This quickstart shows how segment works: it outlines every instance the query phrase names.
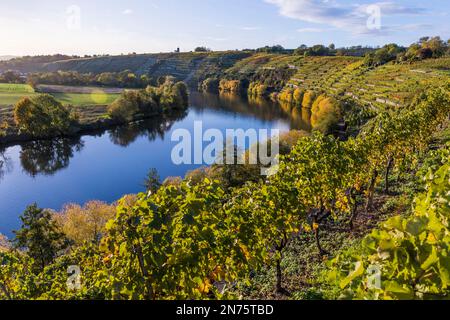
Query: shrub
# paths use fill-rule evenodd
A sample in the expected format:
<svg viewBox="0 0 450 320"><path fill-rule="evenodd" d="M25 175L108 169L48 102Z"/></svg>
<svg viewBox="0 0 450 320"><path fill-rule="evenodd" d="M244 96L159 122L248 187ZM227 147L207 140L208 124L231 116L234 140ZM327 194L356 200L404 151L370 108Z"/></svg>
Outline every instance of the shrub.
<svg viewBox="0 0 450 320"><path fill-rule="evenodd" d="M303 107L306 108L311 108L316 95L315 94L313 91L307 90L309 91L306 91L303 97L302 104Z"/></svg>
<svg viewBox="0 0 450 320"><path fill-rule="evenodd" d="M341 109L338 103L335 99L331 98L327 98L323 96L319 96L313 104L312 111L311 120L311 124L314 130L318 130L324 133L327 133L335 127L338 123L341 118Z"/></svg>
<svg viewBox="0 0 450 320"><path fill-rule="evenodd" d="M58 134L63 134L67 132L73 119L70 112L69 107L64 106L53 97L47 94L43 94L32 98L27 97L22 99L15 105L14 112L14 120L16 124L22 132L30 134L34 136L46 136Z"/></svg>
<svg viewBox="0 0 450 320"><path fill-rule="evenodd" d="M280 101L286 102L291 104L295 104L299 106L302 106L303 101L305 93L306 92L302 89L298 88L295 89L291 88L285 88L278 96Z"/></svg>
<svg viewBox="0 0 450 320"><path fill-rule="evenodd" d="M302 104L304 95L305 93L303 89L297 88L296 88L293 93L293 99L296 104Z"/></svg>
<svg viewBox="0 0 450 320"><path fill-rule="evenodd" d="M169 84L170 90L170 94L171 94L173 98L173 102L170 106L173 108L180 109L184 109L188 106L189 100L188 90L186 85L182 82L178 82L174 84Z"/></svg>
<svg viewBox="0 0 450 320"><path fill-rule="evenodd" d="M126 91L109 106L108 112L110 116L114 119L125 122L130 122L139 111L138 95L133 92Z"/></svg>
<svg viewBox="0 0 450 320"><path fill-rule="evenodd" d="M424 178L427 184L426 192L416 197L414 213L408 217L396 216L383 223L380 227L364 238L361 244L353 250L342 253L330 262L329 280L341 290L345 290L341 298L352 299L408 300L419 299L448 299L450 291L449 259L450 243L449 233L450 197L448 192L450 185L450 168L448 157L445 164L437 170L431 170ZM378 284L375 275L379 275Z"/></svg>
<svg viewBox="0 0 450 320"><path fill-rule="evenodd" d="M293 98L293 93L294 93L293 89L289 88L285 88L278 96L278 98L279 100L290 104L293 103L294 99Z"/></svg>
<svg viewBox="0 0 450 320"><path fill-rule="evenodd" d="M245 87L243 81L237 80L226 80L224 79L220 81L219 87L220 91L229 92L238 94L244 92L245 92Z"/></svg>
<svg viewBox="0 0 450 320"><path fill-rule="evenodd" d="M188 93L186 85L180 81L176 83L170 79L166 79L164 83L158 87L149 86L145 89L136 91L124 91L120 97L109 106L108 113L112 118L122 122L130 122L139 114L146 116L158 113L162 113L172 109L185 109L188 104Z"/></svg>
<svg viewBox="0 0 450 320"><path fill-rule="evenodd" d="M203 81L200 87L200 90L204 92L217 93L218 93L219 89L219 80L216 78L207 78L207 79Z"/></svg>
<svg viewBox="0 0 450 320"><path fill-rule="evenodd" d="M271 93L268 86L264 84L262 84L258 82L252 82L249 87L248 92L249 95L263 97L268 97L270 94Z"/></svg>
<svg viewBox="0 0 450 320"><path fill-rule="evenodd" d="M66 205L60 213L53 215L56 221L67 238L77 245L81 245L87 242L93 242L98 243L105 232L105 226L107 222L115 217L116 209L114 205L109 205L103 202L97 201L92 201L87 203L82 207L76 204L72 204Z"/></svg>
<svg viewBox="0 0 450 320"><path fill-rule="evenodd" d="M9 243L7 238L4 235L0 234L0 252L5 252L9 250L10 248L10 243Z"/></svg>

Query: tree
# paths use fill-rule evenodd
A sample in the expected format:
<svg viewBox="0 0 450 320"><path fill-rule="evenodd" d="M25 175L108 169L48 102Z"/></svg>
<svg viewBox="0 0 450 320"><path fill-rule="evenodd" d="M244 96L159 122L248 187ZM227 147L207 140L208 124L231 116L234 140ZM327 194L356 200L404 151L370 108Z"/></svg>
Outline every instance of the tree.
<svg viewBox="0 0 450 320"><path fill-rule="evenodd" d="M156 192L161 186L161 180L156 169L152 168L153 169L150 169L144 182L144 185L146 188L147 193L151 193L152 194Z"/></svg>
<svg viewBox="0 0 450 320"><path fill-rule="evenodd" d="M10 245L7 238L4 235L0 234L0 252L6 251L9 250Z"/></svg>
<svg viewBox="0 0 450 320"><path fill-rule="evenodd" d="M82 245L85 243L99 243L106 231L106 223L115 217L116 210L114 205L109 205L103 202L97 201L91 201L82 206L75 204L70 204L65 206L62 211L54 215L54 219L56 220L62 231L66 236L70 240L76 245Z"/></svg>
<svg viewBox="0 0 450 320"><path fill-rule="evenodd" d="M311 125L315 129L320 131L324 133L328 133L335 128L341 119L341 109L339 103L335 99L323 96L319 96L314 103L312 107Z"/></svg>
<svg viewBox="0 0 450 320"><path fill-rule="evenodd" d="M70 109L59 102L52 96L47 94L43 94L30 98L23 98L14 106L14 121L21 131L30 135L39 137L56 135L60 135L67 132L74 118L71 114Z"/></svg>
<svg viewBox="0 0 450 320"><path fill-rule="evenodd" d="M13 71L7 71L0 75L0 82L11 83L24 83L24 81L19 74Z"/></svg>
<svg viewBox="0 0 450 320"><path fill-rule="evenodd" d="M211 50L206 47L196 47L194 51L197 52L210 52Z"/></svg>
<svg viewBox="0 0 450 320"><path fill-rule="evenodd" d="M40 271L54 261L60 251L67 247L67 240L53 219L52 214L47 210L38 208L37 204L33 204L26 209L20 218L22 222L22 226L20 230L14 231L15 237L13 241L15 248L26 250L27 254L35 260L35 268Z"/></svg>
<svg viewBox="0 0 450 320"><path fill-rule="evenodd" d="M419 60L423 60L433 58L438 58L443 56L448 53L449 47L448 42L443 41L440 37L432 37L434 38L426 37L422 37L418 42L411 45L408 49L405 55L405 58L410 61Z"/></svg>
<svg viewBox="0 0 450 320"><path fill-rule="evenodd" d="M365 56L364 63L368 66L376 67L377 66L383 65L389 62L396 60L398 56L406 51L406 49L397 45L396 43L386 45L379 49L374 52L370 52Z"/></svg>
<svg viewBox="0 0 450 320"><path fill-rule="evenodd" d="M283 46L279 45L276 45L272 46L267 46L260 48L256 49L256 52L273 53L277 53L281 54L286 53L286 49Z"/></svg>

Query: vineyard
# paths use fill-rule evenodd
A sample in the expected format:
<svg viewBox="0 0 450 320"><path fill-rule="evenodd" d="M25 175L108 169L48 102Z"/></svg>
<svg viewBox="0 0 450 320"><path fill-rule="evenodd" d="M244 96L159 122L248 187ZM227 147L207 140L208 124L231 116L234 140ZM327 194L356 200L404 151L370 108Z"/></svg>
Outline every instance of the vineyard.
<svg viewBox="0 0 450 320"><path fill-rule="evenodd" d="M375 68L365 66L361 57L306 57L287 55L265 54L257 54L238 62L231 68L226 70L223 77L230 80L246 78L269 87L275 87L279 92L283 89L296 88L313 91L318 94L325 93L331 96L352 98L356 104L378 110L393 109L410 104L419 89L423 87L442 84L448 78L450 58L430 59L407 64L396 64L390 63ZM286 75L280 76L283 70Z"/></svg>
<svg viewBox="0 0 450 320"><path fill-rule="evenodd" d="M29 247L26 252L6 250L0 254L0 299L220 299L245 297L262 298L254 292L275 292L275 297L316 298L394 299L449 298L449 251L449 156L448 131L450 108L450 85L448 81L438 87L425 89L404 107L381 111L366 124L357 136L343 140L317 132L300 138L289 153L281 157L278 172L267 179L228 187L208 177L194 182L189 177L177 183L167 184L134 198L126 197L118 201L116 217L107 223L101 237L96 234L91 242L67 244L48 212L30 206L22 218L24 228L16 233L16 248ZM392 194L399 186L411 194L402 198L403 204L384 205L384 217L376 210L379 200ZM80 270L79 286L67 286L67 274L69 266L77 266ZM44 254L31 245L34 237L41 238L44 232L51 235ZM308 265L295 268L294 257L299 248L307 249L300 254L311 258ZM380 286L367 286L367 279L373 266L380 272ZM36 234L29 234L28 226L36 219L50 222ZM393 217L382 224L371 225L363 216L374 222ZM348 235L355 240L339 247Z"/></svg>

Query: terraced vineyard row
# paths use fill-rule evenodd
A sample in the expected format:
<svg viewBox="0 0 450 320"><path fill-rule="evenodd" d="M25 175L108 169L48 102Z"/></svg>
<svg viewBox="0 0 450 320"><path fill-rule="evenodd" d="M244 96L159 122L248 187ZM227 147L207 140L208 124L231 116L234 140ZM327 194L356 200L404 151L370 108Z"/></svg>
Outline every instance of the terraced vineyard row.
<svg viewBox="0 0 450 320"><path fill-rule="evenodd" d="M260 73L265 70L278 70L287 69L292 70L292 75L286 83L286 87L297 88L322 92L332 96L347 96L352 98L359 104L381 110L403 106L410 103L418 89L442 83L450 73L450 58L430 59L413 63L397 64L391 63L378 67L368 67L363 64L363 58L355 57L306 57L289 55L265 54L257 54L240 61L225 72L227 78L234 79L241 77L248 77Z"/></svg>

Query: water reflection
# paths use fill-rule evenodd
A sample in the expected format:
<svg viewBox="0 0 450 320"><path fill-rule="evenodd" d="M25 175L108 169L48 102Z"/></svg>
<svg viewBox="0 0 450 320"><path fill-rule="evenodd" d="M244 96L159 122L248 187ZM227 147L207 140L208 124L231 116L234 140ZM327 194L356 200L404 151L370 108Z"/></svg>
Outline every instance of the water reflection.
<svg viewBox="0 0 450 320"><path fill-rule="evenodd" d="M311 114L310 110L296 107L286 103L276 103L262 98L254 97L244 98L230 93L212 94L204 94L193 92L190 96L190 107L196 111L216 110L225 113L233 113L239 115L247 115L268 122L282 120L289 123L291 129L311 130L310 120ZM32 177L39 175L52 175L69 166L71 158L84 147L84 142L79 138L61 138L48 141L34 141L21 144L20 161L23 170ZM90 136L100 136L107 132L112 143L123 147L127 147L141 137L146 137L150 142L159 139L164 140L166 133L171 130L172 126L186 117L188 113L184 111L168 116L160 116L136 122L126 126L120 126L113 129L100 131ZM12 171L12 164L3 147L0 151L0 181L7 173Z"/></svg>
<svg viewBox="0 0 450 320"><path fill-rule="evenodd" d="M57 172L68 167L70 163L70 159L78 152L82 151L84 144L80 137L76 138L61 138L50 140L34 141L25 143L21 145L20 158L20 162L23 169L30 176L35 177L38 175L53 175ZM141 121L125 126L117 127L108 131L110 139L114 144L126 147L135 141L138 137L145 136L152 141L158 138L164 138L164 134L171 129L174 123L186 117L186 112L167 116L163 116ZM8 159L0 149L0 180L4 174L8 172ZM101 136L105 131L98 133L94 136Z"/></svg>
<svg viewBox="0 0 450 320"><path fill-rule="evenodd" d="M295 128L300 130L311 131L312 128L311 123L311 109L299 107L289 103L283 102L279 102L278 105L280 109L288 116L291 122L291 127Z"/></svg>
<svg viewBox="0 0 450 320"><path fill-rule="evenodd" d="M225 112L233 112L242 115L248 115L258 119L270 122L281 120L286 121L290 123L290 129L310 131L311 127L310 120L311 114L309 109L300 108L287 103L282 103L276 102L259 97L243 97L227 92L223 92L218 95L205 93L191 93L190 100L191 107L197 110L213 109Z"/></svg>
<svg viewBox="0 0 450 320"><path fill-rule="evenodd" d="M75 152L80 152L84 146L83 141L79 138L57 138L59 139L36 141L28 142L21 145L22 149L20 153L20 160L23 170L32 177L35 177L40 174L45 175L54 175L56 172L69 166L70 160L74 155Z"/></svg>
<svg viewBox="0 0 450 320"><path fill-rule="evenodd" d="M126 126L122 126L109 130L109 134L111 142L117 145L127 147L137 139L143 136L147 137L149 141L153 141L159 138L164 139L166 132L170 131L175 122L183 120L187 116L187 112L183 111L178 113L167 116L160 116L144 120L130 124Z"/></svg>
<svg viewBox="0 0 450 320"><path fill-rule="evenodd" d="M171 152L175 144L171 140L171 132L177 129L194 130L195 121L203 121L205 128L217 128L223 132L227 129L278 129L284 131L291 129L305 129L309 120L308 110L295 109L290 106L282 105L261 99L247 99L229 95L204 95L192 93L188 114L183 113L169 117L160 117L134 123L130 125L94 132L75 139L56 139L52 141L31 142L0 149L0 233L11 235L11 231L20 228L19 216L29 204L37 202L39 206L59 210L66 203L84 203L95 198L107 202L115 201L125 194L143 192L142 181L150 168L156 168L162 179L172 176L183 176L189 171L197 169L200 165L175 165L171 158Z"/></svg>
<svg viewBox="0 0 450 320"><path fill-rule="evenodd" d="M3 177L7 174L12 171L13 167L13 165L10 157L8 157L5 151L6 151L6 147L0 147L0 181L1 181Z"/></svg>

